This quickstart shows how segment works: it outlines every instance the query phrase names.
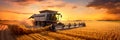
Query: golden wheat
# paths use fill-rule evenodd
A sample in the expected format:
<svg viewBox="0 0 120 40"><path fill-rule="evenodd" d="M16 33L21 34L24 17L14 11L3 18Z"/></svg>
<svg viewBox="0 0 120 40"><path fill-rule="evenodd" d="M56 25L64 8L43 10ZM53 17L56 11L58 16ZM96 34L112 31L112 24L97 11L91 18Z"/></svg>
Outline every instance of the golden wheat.
<svg viewBox="0 0 120 40"><path fill-rule="evenodd" d="M63 30L59 30L56 32L54 32L48 31L48 27L42 28L26 28L26 26L21 24L17 24L17 26L15 25L9 25L9 27L11 30L12 31L15 33L19 34L23 34L21 35L17 35L16 38L18 40L120 40L120 24L119 26L120 22L113 22L99 21L92 21L94 22L90 21L88 21L86 22L87 26L86 27L82 27L73 29Z"/></svg>

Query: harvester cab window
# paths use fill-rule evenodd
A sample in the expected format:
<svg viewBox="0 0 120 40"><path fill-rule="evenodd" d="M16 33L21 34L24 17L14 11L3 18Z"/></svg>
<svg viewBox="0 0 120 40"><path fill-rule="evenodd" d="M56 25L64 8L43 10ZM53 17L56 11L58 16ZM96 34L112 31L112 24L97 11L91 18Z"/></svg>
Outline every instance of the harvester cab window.
<svg viewBox="0 0 120 40"><path fill-rule="evenodd" d="M52 20L53 21L57 19L55 15L56 14L48 14L47 16L47 20Z"/></svg>
<svg viewBox="0 0 120 40"><path fill-rule="evenodd" d="M47 16L47 20L51 20L51 18L52 14L48 14Z"/></svg>

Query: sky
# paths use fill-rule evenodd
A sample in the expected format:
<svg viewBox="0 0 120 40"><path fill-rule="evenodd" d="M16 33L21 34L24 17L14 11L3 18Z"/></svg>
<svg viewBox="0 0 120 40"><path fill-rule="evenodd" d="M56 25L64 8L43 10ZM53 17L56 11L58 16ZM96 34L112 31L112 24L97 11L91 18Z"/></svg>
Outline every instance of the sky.
<svg viewBox="0 0 120 40"><path fill-rule="evenodd" d="M39 14L39 11L44 10L53 10L57 11L63 15L64 16L60 19L63 20L120 20L120 10L119 12L120 8L120 0L0 0L0 20L23 20L28 19L31 15L35 14Z"/></svg>

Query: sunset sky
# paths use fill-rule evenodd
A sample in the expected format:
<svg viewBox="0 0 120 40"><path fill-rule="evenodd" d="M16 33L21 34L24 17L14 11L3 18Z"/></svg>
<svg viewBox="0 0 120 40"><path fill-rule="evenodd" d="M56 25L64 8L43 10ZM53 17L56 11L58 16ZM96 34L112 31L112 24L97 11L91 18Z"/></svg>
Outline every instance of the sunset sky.
<svg viewBox="0 0 120 40"><path fill-rule="evenodd" d="M39 11L44 10L54 10L60 12L63 16L64 17L60 20L120 20L120 0L0 0L0 20L24 20L28 18L32 15L35 14L39 14Z"/></svg>

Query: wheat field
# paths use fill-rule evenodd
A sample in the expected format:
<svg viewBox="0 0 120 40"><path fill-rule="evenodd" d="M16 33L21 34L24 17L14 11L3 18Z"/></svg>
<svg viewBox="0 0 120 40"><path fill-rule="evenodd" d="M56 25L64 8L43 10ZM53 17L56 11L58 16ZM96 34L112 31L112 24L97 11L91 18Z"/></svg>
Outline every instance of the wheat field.
<svg viewBox="0 0 120 40"><path fill-rule="evenodd" d="M57 32L53 32L46 30L39 31L42 29L37 28L39 29L28 29L25 27L23 26L25 25L21 26L22 24L17 23L15 22L16 23L12 22L3 22L6 24L2 24L1 22L0 27L0 40L120 40L120 22L116 22L106 21L85 21L86 23L86 27L81 27L72 29L64 30L58 30ZM23 31L29 34L21 34L23 35L14 34L10 28L11 27L7 25L9 24L16 24L20 25L16 27L22 26L21 27L26 31ZM29 32L25 30L30 30L30 32ZM19 31L19 29L17 29L15 30Z"/></svg>

